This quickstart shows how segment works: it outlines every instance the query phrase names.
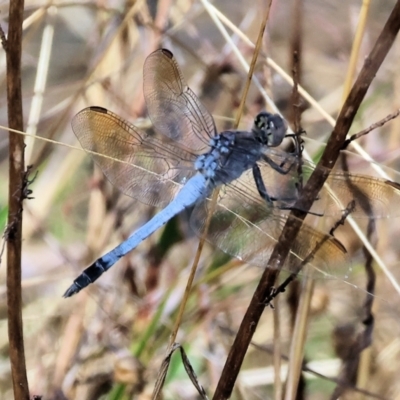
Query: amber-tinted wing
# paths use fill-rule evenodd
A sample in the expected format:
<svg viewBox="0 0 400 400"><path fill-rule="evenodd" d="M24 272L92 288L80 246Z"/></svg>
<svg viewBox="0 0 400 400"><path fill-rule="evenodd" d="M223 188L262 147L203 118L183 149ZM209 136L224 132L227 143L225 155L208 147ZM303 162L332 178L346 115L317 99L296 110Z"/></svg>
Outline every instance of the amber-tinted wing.
<svg viewBox="0 0 400 400"><path fill-rule="evenodd" d="M83 148L88 151L110 181L114 185L124 193L145 203L159 207L163 207L170 202L187 179L196 174L192 169L195 156L169 141L162 141L158 138L144 133L115 114L101 107L89 107L79 112L72 120L72 127Z"/></svg>
<svg viewBox="0 0 400 400"><path fill-rule="evenodd" d="M210 138L216 134L215 124L212 117L194 93L187 85L176 61L171 52L165 49L160 49L149 55L144 64L144 94L150 118L156 130L198 154L204 152L208 147Z"/></svg>

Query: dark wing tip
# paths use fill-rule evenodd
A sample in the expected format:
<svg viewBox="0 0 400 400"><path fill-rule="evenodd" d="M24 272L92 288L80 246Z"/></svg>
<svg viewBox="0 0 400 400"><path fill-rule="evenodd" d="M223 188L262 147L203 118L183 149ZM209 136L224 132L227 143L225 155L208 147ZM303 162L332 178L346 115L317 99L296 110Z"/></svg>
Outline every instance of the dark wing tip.
<svg viewBox="0 0 400 400"><path fill-rule="evenodd" d="M173 58L173 54L170 50L166 49L161 49L161 52L166 56L171 59Z"/></svg>
<svg viewBox="0 0 400 400"><path fill-rule="evenodd" d="M93 111L106 114L108 113L107 109L104 108L99 106L92 106L88 108L92 111Z"/></svg>

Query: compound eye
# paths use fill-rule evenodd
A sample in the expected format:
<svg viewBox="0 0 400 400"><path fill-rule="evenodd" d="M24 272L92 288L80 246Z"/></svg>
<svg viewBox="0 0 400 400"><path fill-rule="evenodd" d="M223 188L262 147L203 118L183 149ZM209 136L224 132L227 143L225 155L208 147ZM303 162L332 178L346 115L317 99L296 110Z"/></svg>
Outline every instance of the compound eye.
<svg viewBox="0 0 400 400"><path fill-rule="evenodd" d="M267 145L272 147L279 146L283 140L286 134L287 126L285 122L281 116L277 114L271 114L267 112L260 112L256 117L254 121L254 127L255 131L259 134L259 138L261 142Z"/></svg>

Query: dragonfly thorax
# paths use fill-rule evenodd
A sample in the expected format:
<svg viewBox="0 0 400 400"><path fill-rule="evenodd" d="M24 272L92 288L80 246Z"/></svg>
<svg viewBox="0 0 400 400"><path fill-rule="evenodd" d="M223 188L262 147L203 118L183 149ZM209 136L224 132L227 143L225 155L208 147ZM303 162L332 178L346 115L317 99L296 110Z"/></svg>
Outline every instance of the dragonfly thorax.
<svg viewBox="0 0 400 400"><path fill-rule="evenodd" d="M222 167L223 163L223 158L228 155L235 144L235 134L232 132L224 132L216 136L210 140L209 144L211 148L207 153L199 156L196 160L194 165L196 169L200 172L207 178L213 180L216 175L216 171Z"/></svg>
<svg viewBox="0 0 400 400"><path fill-rule="evenodd" d="M206 153L197 158L194 165L197 171L204 175L210 184L214 187L223 184L227 184L240 177L243 172L252 167L260 159L264 145L258 140L257 140L252 132L244 131L225 131L214 137L210 142L211 149Z"/></svg>

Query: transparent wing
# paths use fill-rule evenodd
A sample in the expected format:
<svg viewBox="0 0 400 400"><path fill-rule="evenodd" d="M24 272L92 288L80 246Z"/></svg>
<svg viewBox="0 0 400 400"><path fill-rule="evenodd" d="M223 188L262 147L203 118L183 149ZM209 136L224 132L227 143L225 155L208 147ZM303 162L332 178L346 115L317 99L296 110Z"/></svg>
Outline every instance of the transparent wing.
<svg viewBox="0 0 400 400"><path fill-rule="evenodd" d="M351 216L361 218L371 216L377 218L383 218L400 215L400 209L397 205L400 200L400 187L397 183L371 176L354 174L344 171L336 166L329 175L325 185L315 201L311 211L317 214L333 216L339 216L350 201L355 200L357 206ZM259 163L262 176L270 196L280 199L287 206L293 205L298 195L298 171L299 159L286 152L269 149L267 155L276 164L290 171L284 176L265 162ZM302 171L305 184L316 167L313 163L303 160Z"/></svg>
<svg viewBox="0 0 400 400"><path fill-rule="evenodd" d="M157 131L163 134L198 154L208 148L210 138L217 134L213 118L190 88L187 86L179 67L170 50L160 49L149 55L144 64L144 94L149 115Z"/></svg>
<svg viewBox="0 0 400 400"><path fill-rule="evenodd" d="M241 178L229 185L223 186L220 191L217 205L212 217L208 232L208 240L219 247L225 252L246 262L264 268L268 266L266 264L288 218L281 211L260 199L255 186L250 184L252 177L251 171L246 171ZM341 271L350 265L344 247L334 238L303 224L299 235L290 248L290 254L283 268L287 271L293 271L308 257L313 254L310 263L313 267L316 277L335 277L340 275L338 267L342 267ZM199 234L203 231L210 204L210 200L206 200L196 206L191 219L191 225Z"/></svg>
<svg viewBox="0 0 400 400"><path fill-rule="evenodd" d="M76 114L72 121L72 128L83 148L89 152L94 152L100 154L91 154L94 160L100 167L110 182L124 193L145 203L159 207L163 207L171 201L184 183L196 173L192 169L195 156L174 144L162 141L156 137L144 133L115 114L101 107L89 107Z"/></svg>

